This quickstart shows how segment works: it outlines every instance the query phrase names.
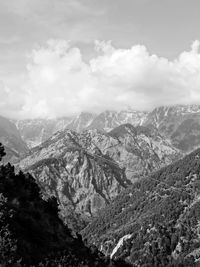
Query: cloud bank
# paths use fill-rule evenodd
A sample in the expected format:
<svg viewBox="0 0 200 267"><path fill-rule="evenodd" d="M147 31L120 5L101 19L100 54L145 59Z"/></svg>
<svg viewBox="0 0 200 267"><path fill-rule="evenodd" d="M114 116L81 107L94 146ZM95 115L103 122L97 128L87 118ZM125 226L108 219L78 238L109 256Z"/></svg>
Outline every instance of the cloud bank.
<svg viewBox="0 0 200 267"><path fill-rule="evenodd" d="M29 64L27 65L26 72L9 87L4 80L0 84L0 114L11 117L29 118L66 116L78 113L82 111L100 112L106 109L112 109L117 110L129 107L142 110L148 110L161 105L186 104L200 103L200 55L199 51L200 41L194 41L189 51L182 52L177 59L170 61L165 58L150 54L145 46L141 45L137 45L133 46L129 49L118 49L114 47L110 41L106 42L102 42L96 41L94 47L96 55L88 62L84 62L80 49L76 47L71 47L69 42L62 40L49 40L44 47L39 47L33 51L29 57Z"/></svg>

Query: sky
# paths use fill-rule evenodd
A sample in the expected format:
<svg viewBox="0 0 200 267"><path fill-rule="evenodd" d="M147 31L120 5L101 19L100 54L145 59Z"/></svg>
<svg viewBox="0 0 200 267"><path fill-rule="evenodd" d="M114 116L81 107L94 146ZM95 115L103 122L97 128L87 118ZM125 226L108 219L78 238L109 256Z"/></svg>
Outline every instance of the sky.
<svg viewBox="0 0 200 267"><path fill-rule="evenodd" d="M12 118L28 118L69 116L85 111L98 113L106 109L119 110L129 107L138 110L149 110L161 105L186 104L200 104L200 53L199 49L200 41L200 18L199 14L200 6L200 0L41 0L0 0L0 114Z"/></svg>

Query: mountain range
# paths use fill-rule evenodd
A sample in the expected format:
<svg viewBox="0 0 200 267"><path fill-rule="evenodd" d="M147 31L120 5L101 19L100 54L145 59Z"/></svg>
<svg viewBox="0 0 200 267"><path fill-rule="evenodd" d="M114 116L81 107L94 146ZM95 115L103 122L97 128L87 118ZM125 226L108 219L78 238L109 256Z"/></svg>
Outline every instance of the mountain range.
<svg viewBox="0 0 200 267"><path fill-rule="evenodd" d="M20 170L30 173L41 190L42 197L46 202L54 196L58 202L59 216L65 224L75 232L81 232L88 245L95 245L103 254L115 260L122 260L133 266L198 266L200 253L199 248L199 165L200 154L199 150L194 150L199 146L200 136L200 105L177 105L169 107L160 107L148 112L130 110L116 111L105 111L98 115L84 112L75 117L68 117L49 119L40 119L12 120L0 116L0 141L5 145L6 155L3 159L3 163L10 162L15 163L15 172Z"/></svg>
<svg viewBox="0 0 200 267"><path fill-rule="evenodd" d="M87 113L82 113L75 118L43 119L25 120L12 122L2 117L2 127L10 134L1 134L1 140L6 146L9 161L20 162L16 165L22 170L31 172L48 198L53 195L58 198L63 218L72 224L72 228L82 229L87 221L97 214L99 210L107 204L129 185L152 172L177 160L198 145L197 141L199 136L198 128L199 106L175 106L157 108L150 113L130 110L118 112L112 111L106 111L98 115ZM18 146L13 151L13 143ZM189 123L190 127L182 127ZM16 136L20 140L15 142ZM186 140L191 140L190 144Z"/></svg>
<svg viewBox="0 0 200 267"><path fill-rule="evenodd" d="M51 136L57 131L68 129L78 132L88 129L96 129L107 132L123 124L129 123L135 126L141 125L157 129L160 133L170 140L175 147L186 153L192 151L198 146L200 139L199 131L200 129L200 105L175 105L177 106L155 108L153 111L149 112L141 111L137 111L129 109L120 111L106 111L99 114L98 115L85 112L83 112L76 117L67 117L55 119L45 119L23 120L15 121L16 126L24 142L31 148L38 145L49 138Z"/></svg>
<svg viewBox="0 0 200 267"><path fill-rule="evenodd" d="M153 111L149 112L137 111L129 109L120 111L107 111L103 112L98 115L84 112L75 117L66 117L50 119L36 119L14 120L8 119L1 116L0 119L0 140L6 148L7 156L4 161L8 160L14 162L20 159L22 155L26 154L33 148L45 141L58 131L62 131L68 129L80 133L85 130L93 129L97 129L104 132L108 132L121 125L128 123L134 126L144 126L157 131L177 149L182 153L188 153L198 147L200 139L200 105L175 105L177 106L155 108Z"/></svg>
<svg viewBox="0 0 200 267"><path fill-rule="evenodd" d="M141 125L148 112L136 111L132 110L128 110L120 111L121 112L111 111L107 111L103 112L98 115L86 112L81 112L78 116L74 117L66 117L54 119L29 119L14 121L19 132L23 139L27 144L30 148L34 147L38 145L52 136L55 132L60 131L65 129L69 129L77 132L81 132L87 129L97 129L103 131L108 131L122 124L129 123L135 126Z"/></svg>
<svg viewBox="0 0 200 267"><path fill-rule="evenodd" d="M158 133L141 126L135 127L129 124L125 124L118 127L107 134L98 130L87 130L81 133L77 133L70 130L66 130L55 134L49 139L37 147L33 149L31 154L22 159L19 164L19 168L32 174L40 185L45 195L52 196L56 196L60 204L61 211L66 220L68 217L67 212L72 218L77 218L80 223L80 216L84 222L90 219L103 207L107 204L123 190L133 183L151 172L168 164L181 157L180 152L164 139ZM77 219L73 227L77 226Z"/></svg>

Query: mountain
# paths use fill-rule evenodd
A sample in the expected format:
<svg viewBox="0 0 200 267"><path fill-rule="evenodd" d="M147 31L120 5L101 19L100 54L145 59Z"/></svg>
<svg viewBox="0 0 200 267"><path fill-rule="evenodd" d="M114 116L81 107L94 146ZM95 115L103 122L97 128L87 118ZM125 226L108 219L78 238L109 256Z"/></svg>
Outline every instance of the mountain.
<svg viewBox="0 0 200 267"><path fill-rule="evenodd" d="M78 116L71 121L71 123L70 123L65 127L68 129L78 132L80 132L88 128L89 126L92 122L96 116L96 115L91 113L85 112L81 112Z"/></svg>
<svg viewBox="0 0 200 267"><path fill-rule="evenodd" d="M137 111L129 109L127 110L123 110L118 112L116 111L108 111L110 110L101 113L97 116L94 119L88 127L90 129L96 129L103 130L107 132L120 125L128 123L132 124L134 126L141 125L145 119L148 113L144 111Z"/></svg>
<svg viewBox="0 0 200 267"><path fill-rule="evenodd" d="M145 127L135 127L129 124L118 127L109 133L104 133L97 130L88 130L81 133L77 133L69 130L57 133L39 146L33 149L30 155L21 160L19 167L23 170L30 172L35 178L42 189L45 196L53 195L57 197L60 207L62 215L69 225L71 223L73 228L79 229L84 227L84 222L90 220L100 209L106 205L123 190L129 186L138 179L155 170L170 163L181 156L179 152L175 149L157 133L152 131Z"/></svg>
<svg viewBox="0 0 200 267"><path fill-rule="evenodd" d="M156 127L160 133L171 140L172 144L183 152L186 153L190 152L196 148L200 145L200 105L175 105L177 106L165 107L160 107L155 109L149 113L143 125L150 127Z"/></svg>
<svg viewBox="0 0 200 267"><path fill-rule="evenodd" d="M199 146L200 140L200 105L176 105L174 106L157 108L150 112L142 111L137 111L130 109L119 111L105 111L97 115L92 113L84 112L80 113L77 117L68 117L52 119L32 119L16 121L16 125L24 142L28 145L29 148L35 147L45 141L57 131L61 131L65 129L69 129L78 132L91 129L97 129L101 131L108 132L117 127L123 124L129 123L135 126L147 126L148 128L157 129L160 134L171 141L172 145L179 149L184 153L190 152Z"/></svg>
<svg viewBox="0 0 200 267"><path fill-rule="evenodd" d="M86 220L99 210L103 206L110 201L110 199L118 194L123 188L127 187L130 182L126 177L123 170L112 160L108 161L106 155L101 155L101 151L91 143L92 133L79 134L70 130L66 130L56 134L39 146L33 149L34 152L20 162L20 168L33 174L45 195L53 195L57 197L62 211L64 212L63 217L67 216L67 217L71 216L67 222L74 224L72 227L78 226L82 228L84 226L82 220ZM70 218L75 221L73 223Z"/></svg>
<svg viewBox="0 0 200 267"><path fill-rule="evenodd" d="M68 125L72 120L72 118L68 117L63 117L65 118L51 119L28 119L15 121L16 126L21 136L24 141L28 146L30 148L34 147L40 144L45 141L57 131L65 129L66 125Z"/></svg>
<svg viewBox="0 0 200 267"><path fill-rule="evenodd" d="M31 119L19 120L15 122L18 129L23 139L27 144L30 148L32 148L40 144L45 141L58 131L61 131L65 129L69 129L73 130L77 132L80 132L86 128L87 128L95 116L94 114L83 112L74 118L75 117L64 117L52 119Z"/></svg>
<svg viewBox="0 0 200 267"><path fill-rule="evenodd" d="M138 181L118 195L109 206L105 207L93 221L83 230L82 234L89 242L94 244L103 252L112 258L125 260L133 266L186 266L184 267L200 266L200 197L200 148L180 160Z"/></svg>
<svg viewBox="0 0 200 267"><path fill-rule="evenodd" d="M171 143L161 136L158 131L142 126L135 127L130 124L125 124L117 127L109 132L109 137L110 136L117 142L118 146L114 145L114 152L112 148L113 147L109 147L109 152L115 160L117 160L125 169L126 176L133 182L139 178L144 176L150 173L155 170L167 165L181 157L180 152L171 145Z"/></svg>
<svg viewBox="0 0 200 267"><path fill-rule="evenodd" d="M8 119L1 116L0 117L0 142L4 144L6 151L7 154L5 158L4 157L4 161L11 161L13 162L19 159L19 157L23 155L24 153L28 152L28 148L24 141L22 139L19 132L16 127L14 123L13 123Z"/></svg>
<svg viewBox="0 0 200 267"><path fill-rule="evenodd" d="M63 224L62 220L58 217L58 207L55 197L45 201L41 198L40 189L31 175L22 173L15 174L14 167L9 164L0 166L0 206L1 210L0 215L0 266L16 266L20 267L25 266L46 266L53 267L57 266L80 267L91 267L95 266L100 267L111 267L129 266L122 262L106 259L103 254L98 251L96 247L87 247L84 243L80 234L73 235L69 228ZM0 160L4 154L2 146L0 144Z"/></svg>
<svg viewBox="0 0 200 267"><path fill-rule="evenodd" d="M130 110L119 111L121 112L113 111L106 111L98 115L87 112L81 112L78 116L74 117L69 117L50 119L33 119L19 120L15 122L24 142L26 142L29 148L32 148L40 144L45 141L57 131L61 131L65 129L69 129L77 132L81 132L87 129L98 129L102 131L108 131L122 124L126 123L130 123L134 125L134 126L139 125L143 122L146 117L147 112L136 111L128 109Z"/></svg>

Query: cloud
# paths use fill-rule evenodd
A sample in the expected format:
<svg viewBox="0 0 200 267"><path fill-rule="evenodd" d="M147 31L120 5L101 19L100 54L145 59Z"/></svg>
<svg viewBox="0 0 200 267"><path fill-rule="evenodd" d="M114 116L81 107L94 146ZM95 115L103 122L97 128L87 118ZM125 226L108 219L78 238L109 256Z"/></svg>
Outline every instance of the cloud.
<svg viewBox="0 0 200 267"><path fill-rule="evenodd" d="M70 43L64 40L49 40L45 47L39 47L32 51L24 78L16 82L16 87L8 88L3 82L0 87L0 113L8 116L27 117L52 117L70 115L83 111L100 112L106 109L122 109L129 106L136 109L147 110L162 105L183 104L200 103L200 56L199 51L200 41L193 42L190 51L185 51L180 54L178 58L173 61L150 54L145 46L141 45L137 45L133 46L129 49L118 49L114 47L110 41L106 42L95 41L95 46L96 56L89 61L84 63L80 49L76 47L71 47Z"/></svg>
<svg viewBox="0 0 200 267"><path fill-rule="evenodd" d="M37 116L49 116L51 117L75 114L83 109L87 109L87 102L90 96L90 92L95 88L93 85L93 79L90 73L90 67L83 62L80 50L78 48L70 47L68 42L61 40L51 40L47 42L47 47L38 49L33 51L31 57L31 63L27 66L28 76L26 87L27 88L26 101L21 114L25 113L32 117Z"/></svg>

